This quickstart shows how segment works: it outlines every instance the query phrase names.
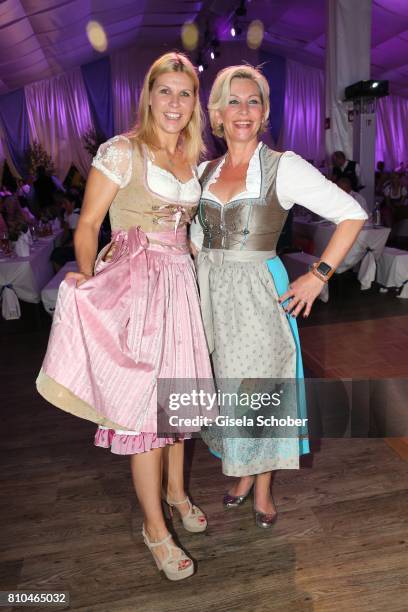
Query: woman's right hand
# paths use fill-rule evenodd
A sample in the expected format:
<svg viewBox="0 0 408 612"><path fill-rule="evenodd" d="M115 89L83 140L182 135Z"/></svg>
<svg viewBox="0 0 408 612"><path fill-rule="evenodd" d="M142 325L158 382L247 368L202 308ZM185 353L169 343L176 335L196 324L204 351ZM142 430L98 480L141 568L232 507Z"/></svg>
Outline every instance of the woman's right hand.
<svg viewBox="0 0 408 612"><path fill-rule="evenodd" d="M68 272L65 276L64 280L68 280L68 279L72 278L76 279L76 286L78 287L83 283L92 278L92 275L88 275L83 273L77 272Z"/></svg>

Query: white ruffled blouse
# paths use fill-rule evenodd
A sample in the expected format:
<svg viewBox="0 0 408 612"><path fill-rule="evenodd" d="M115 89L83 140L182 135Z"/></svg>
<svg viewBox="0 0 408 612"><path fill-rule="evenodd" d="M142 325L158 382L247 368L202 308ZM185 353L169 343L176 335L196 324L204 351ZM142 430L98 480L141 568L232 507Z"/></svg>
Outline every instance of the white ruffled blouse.
<svg viewBox="0 0 408 612"><path fill-rule="evenodd" d="M368 215L355 199L327 179L313 166L291 150L282 154L278 167L276 181L276 190L278 199L283 209L288 210L296 203L301 205L320 216L336 224L348 219L367 219ZM231 201L247 198L259 198L261 189L261 173L260 150L264 143L260 141L249 162L246 177L246 187L244 191L234 196ZM203 198L217 202L220 206L224 205L221 201L211 190L211 185L217 182L226 158L224 155L202 193ZM202 229L196 217L190 228L190 236L196 247L201 248L203 240ZM198 175L201 176L209 160L200 164L198 170Z"/></svg>
<svg viewBox="0 0 408 612"><path fill-rule="evenodd" d="M197 202L201 194L201 188L199 183L196 169L192 167L192 178L185 182L179 181L172 173L160 167L154 163L154 155L145 144L143 146L147 161L147 181L149 189L164 198L174 202ZM108 140L100 146L97 153L92 162L92 166L99 170L122 189L128 185L132 177L132 158L133 146L129 138L123 135L118 135Z"/></svg>
<svg viewBox="0 0 408 612"><path fill-rule="evenodd" d="M337 224L346 219L366 219L367 215L358 203L349 195L327 179L313 166L298 155L291 151L283 153L278 166L276 182L277 196L281 206L287 211L296 203L302 205L315 213ZM234 196L232 200L260 197L261 181L260 150L263 145L260 141L249 162L246 178L246 187L245 191ZM203 192L202 197L215 201L222 205L222 203L216 195L211 192L211 187L218 179L225 160L225 155L218 166ZM199 166L198 173L200 177L209 161L205 161Z"/></svg>

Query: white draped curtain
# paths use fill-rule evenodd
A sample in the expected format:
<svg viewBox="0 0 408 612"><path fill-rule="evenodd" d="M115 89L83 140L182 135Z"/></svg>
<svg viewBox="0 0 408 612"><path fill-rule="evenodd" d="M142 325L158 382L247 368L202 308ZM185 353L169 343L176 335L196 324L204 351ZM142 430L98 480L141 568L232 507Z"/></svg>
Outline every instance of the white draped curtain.
<svg viewBox="0 0 408 612"><path fill-rule="evenodd" d="M66 176L72 163L74 164L83 176L87 176L90 167L91 159L89 154L84 147L82 139L84 133L92 127L92 123L86 90L82 78L80 68L78 68L50 79L34 83L25 87L25 92L31 142L38 141L50 155L55 166L57 175L62 181Z"/></svg>
<svg viewBox="0 0 408 612"><path fill-rule="evenodd" d="M25 92L31 142L37 140L52 157L59 178L64 179L72 162L85 177L90 167L90 157L83 145L82 136L93 125L87 95L80 68L48 79L25 86ZM278 146L279 150L293 150L318 165L325 157L324 134L324 71L287 59L284 115ZM128 131L135 123L138 99L146 71L160 53L157 49L132 47L111 54L111 73L114 103L115 134ZM384 160L388 169L394 168L402 161L408 161L408 100L394 95L379 101L377 116L377 160ZM248 61L254 65L258 63L258 52L250 52L238 43L228 46L218 62L214 62L201 76L202 100L205 107L211 85L216 74L223 66ZM13 171L12 163L4 136L0 132L0 170L5 158ZM209 139L209 156L216 154Z"/></svg>
<svg viewBox="0 0 408 612"><path fill-rule="evenodd" d="M292 150L304 157L319 162L325 158L324 133L324 74L321 70L307 66L291 60L287 60L284 117L279 142L279 150ZM379 100L376 117L377 122L376 145L376 161L384 161L387 169L391 170L408 161L408 99L398 96L390 95Z"/></svg>
<svg viewBox="0 0 408 612"><path fill-rule="evenodd" d="M326 42L325 65L325 116L330 119L330 127L325 131L326 149L328 155L337 150L343 150L347 158L351 158L353 149L353 130L352 125L348 120L348 104L344 102L344 89L350 84L370 78L371 30L372 0L326 0ZM364 151L360 163L366 158L368 165L373 165L374 157L374 150Z"/></svg>
<svg viewBox="0 0 408 612"><path fill-rule="evenodd" d="M384 161L387 169L390 170L395 169L401 162L408 163L408 99L396 96L390 96L379 100L377 113L376 161Z"/></svg>
<svg viewBox="0 0 408 612"><path fill-rule="evenodd" d="M325 158L324 127L324 71L287 59L286 70L284 115L279 142L279 150L292 150L308 160L314 160L316 166Z"/></svg>

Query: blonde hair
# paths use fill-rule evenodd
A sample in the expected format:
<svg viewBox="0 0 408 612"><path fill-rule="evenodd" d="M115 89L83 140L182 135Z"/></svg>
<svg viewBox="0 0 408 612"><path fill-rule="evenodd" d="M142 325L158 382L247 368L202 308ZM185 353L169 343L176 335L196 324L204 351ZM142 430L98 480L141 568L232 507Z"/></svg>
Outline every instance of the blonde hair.
<svg viewBox="0 0 408 612"><path fill-rule="evenodd" d="M257 84L259 90L264 112L263 118L260 129L260 133L266 131L270 108L269 96L270 92L268 83L266 79L259 69L249 65L238 65L225 68L219 72L214 82L210 93L208 107L211 127L214 135L223 138L224 134L223 126L218 123L216 119L216 111L222 110L227 106L230 93L232 79L236 78L247 79L251 80Z"/></svg>
<svg viewBox="0 0 408 612"><path fill-rule="evenodd" d="M163 55L156 60L149 69L145 77L139 99L137 119L136 125L129 131L128 136L148 145L157 146L157 136L149 102L150 94L156 79L163 74L173 72L182 72L191 78L194 88L195 103L190 121L184 129L181 136L183 149L186 157L191 163L196 163L201 155L205 152L205 148L202 137L204 117L199 98L199 81L194 66L184 54L176 52L171 52Z"/></svg>

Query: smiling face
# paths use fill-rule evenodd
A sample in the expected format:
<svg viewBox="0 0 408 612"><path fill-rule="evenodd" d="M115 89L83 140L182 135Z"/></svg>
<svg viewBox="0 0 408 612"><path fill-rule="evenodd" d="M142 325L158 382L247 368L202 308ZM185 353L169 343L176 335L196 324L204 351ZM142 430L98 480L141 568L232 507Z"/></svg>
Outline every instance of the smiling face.
<svg viewBox="0 0 408 612"><path fill-rule="evenodd" d="M232 142L249 142L256 139L261 127L262 121L264 117L264 108L262 102L261 94L258 86L254 81L248 78L235 78L231 79L230 94L227 101L227 105L224 109L217 111L216 116L218 122L223 124L225 138Z"/></svg>
<svg viewBox="0 0 408 612"><path fill-rule="evenodd" d="M150 93L149 102L156 129L159 134L176 134L181 132L187 125L191 118L195 102L194 85L192 79L186 74L182 72L169 72L158 76L154 83Z"/></svg>

